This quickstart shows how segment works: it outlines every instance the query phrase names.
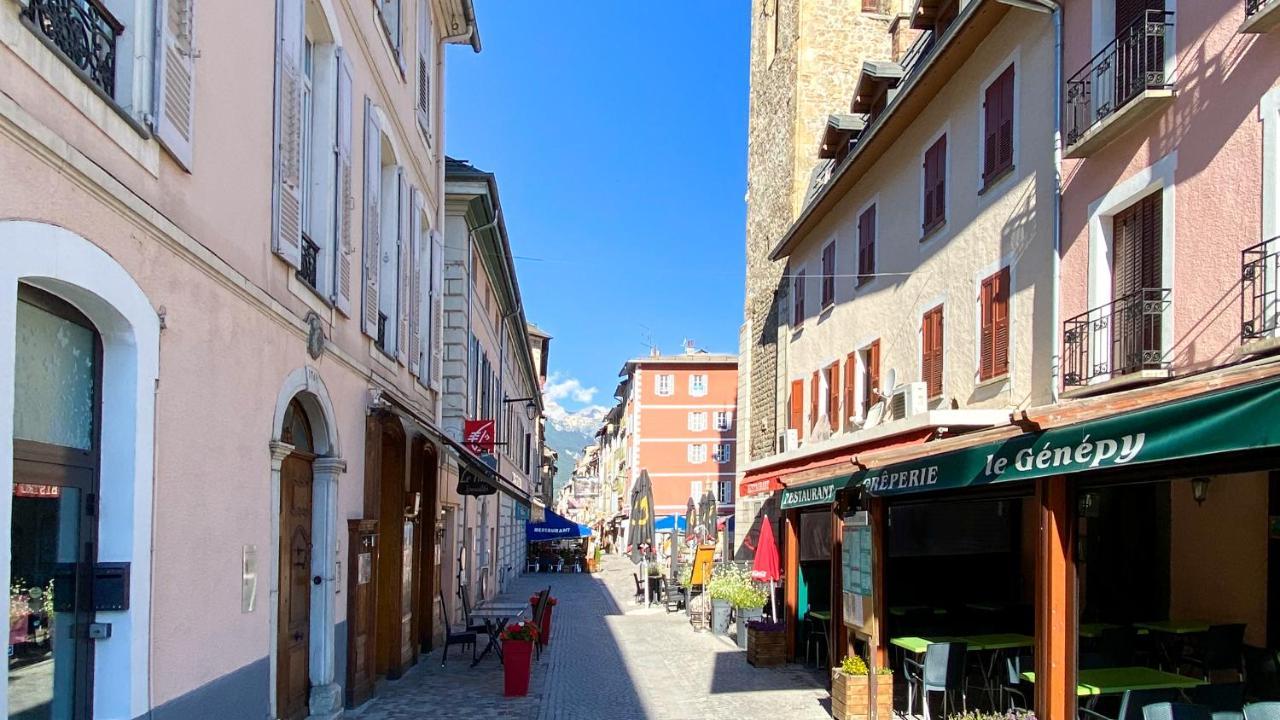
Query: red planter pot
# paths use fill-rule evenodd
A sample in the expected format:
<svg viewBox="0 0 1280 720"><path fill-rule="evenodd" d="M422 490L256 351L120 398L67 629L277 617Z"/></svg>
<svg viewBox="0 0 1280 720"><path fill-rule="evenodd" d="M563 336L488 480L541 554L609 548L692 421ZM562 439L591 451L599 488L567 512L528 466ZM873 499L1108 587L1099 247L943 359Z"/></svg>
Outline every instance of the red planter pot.
<svg viewBox="0 0 1280 720"><path fill-rule="evenodd" d="M528 641L510 640L503 640L502 644L504 677L504 696L527 696L530 682L533 643Z"/></svg>

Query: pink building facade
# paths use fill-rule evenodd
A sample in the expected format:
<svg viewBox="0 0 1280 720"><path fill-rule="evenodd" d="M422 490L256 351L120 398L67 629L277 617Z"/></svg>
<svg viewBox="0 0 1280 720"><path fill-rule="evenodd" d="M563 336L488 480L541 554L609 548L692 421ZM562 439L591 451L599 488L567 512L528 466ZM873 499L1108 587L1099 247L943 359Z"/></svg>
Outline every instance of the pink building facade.
<svg viewBox="0 0 1280 720"><path fill-rule="evenodd" d="M1280 234L1280 128L1280 87L1275 69L1280 63L1280 35L1259 32L1277 4L1234 1L1129 3L1115 0L1077 0L1065 3L1063 144L1060 318L1065 322L1058 356L1063 393L1071 397L1203 370L1272 346L1276 330L1276 244L1258 245Z"/></svg>

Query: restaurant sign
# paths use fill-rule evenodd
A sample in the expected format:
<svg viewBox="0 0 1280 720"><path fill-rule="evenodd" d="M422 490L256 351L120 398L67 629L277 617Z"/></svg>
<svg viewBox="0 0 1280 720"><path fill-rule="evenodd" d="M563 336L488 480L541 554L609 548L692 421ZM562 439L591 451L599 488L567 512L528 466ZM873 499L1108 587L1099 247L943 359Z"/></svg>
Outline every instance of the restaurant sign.
<svg viewBox="0 0 1280 720"><path fill-rule="evenodd" d="M846 482L863 485L871 495L885 496L992 484L1192 458L1199 456L1280 446L1280 379L1273 379L1137 410L1108 418L1017 436L1001 441L856 473Z"/></svg>
<svg viewBox="0 0 1280 720"><path fill-rule="evenodd" d="M829 505L834 502L836 489L846 486L849 476L843 476L839 478L833 478L818 482L784 489L782 494L780 508L784 510L801 507L816 505Z"/></svg>

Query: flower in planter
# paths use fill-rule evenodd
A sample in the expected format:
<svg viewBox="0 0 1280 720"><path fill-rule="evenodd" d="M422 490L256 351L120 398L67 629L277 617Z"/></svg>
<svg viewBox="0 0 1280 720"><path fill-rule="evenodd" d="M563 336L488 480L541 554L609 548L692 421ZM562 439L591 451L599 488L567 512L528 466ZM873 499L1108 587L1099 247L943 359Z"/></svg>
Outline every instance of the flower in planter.
<svg viewBox="0 0 1280 720"><path fill-rule="evenodd" d="M499 635L500 639L504 641L512 641L535 642L539 634L539 628L531 621L525 621L512 625L508 625Z"/></svg>
<svg viewBox="0 0 1280 720"><path fill-rule="evenodd" d="M757 619L748 621L747 626L750 630L755 630L759 632L781 632L785 630L785 623L768 620Z"/></svg>

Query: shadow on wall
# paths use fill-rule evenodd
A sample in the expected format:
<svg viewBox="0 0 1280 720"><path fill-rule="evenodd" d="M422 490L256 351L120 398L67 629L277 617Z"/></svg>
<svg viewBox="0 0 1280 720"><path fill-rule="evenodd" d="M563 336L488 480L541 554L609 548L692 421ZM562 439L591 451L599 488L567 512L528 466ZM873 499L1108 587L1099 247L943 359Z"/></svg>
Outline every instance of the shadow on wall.
<svg viewBox="0 0 1280 720"><path fill-rule="evenodd" d="M780 542L778 535L780 524L780 495L775 493L768 498L760 507L745 536L735 551L733 560L741 562L754 560L755 549L758 545L761 526L765 517L769 517L771 525L775 534L775 544Z"/></svg>

